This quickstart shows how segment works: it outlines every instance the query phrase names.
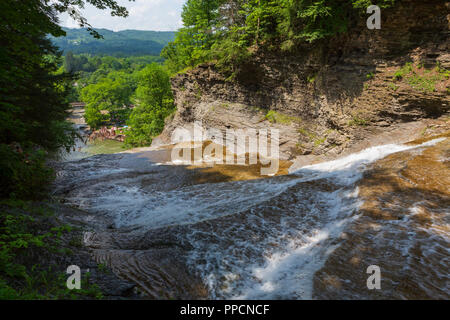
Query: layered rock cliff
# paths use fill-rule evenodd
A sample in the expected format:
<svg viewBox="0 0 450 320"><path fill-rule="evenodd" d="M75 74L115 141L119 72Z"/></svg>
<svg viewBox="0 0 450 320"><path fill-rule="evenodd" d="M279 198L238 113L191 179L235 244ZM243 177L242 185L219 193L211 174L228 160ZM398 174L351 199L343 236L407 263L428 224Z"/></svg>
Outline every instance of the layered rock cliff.
<svg viewBox="0 0 450 320"><path fill-rule="evenodd" d="M426 1L406 0L400 2L395 8L382 10L382 26L380 30L368 30L364 18L347 32L334 39L294 49L290 52L270 51L256 48L253 58L239 69L232 81L219 72L213 64L205 64L173 78L172 83L177 109L176 113L167 121L162 135L154 140L154 145L169 143L171 134L176 127L190 127L194 121L202 121L203 126L222 129L231 128L276 128L280 130L280 152L282 158L315 159L335 156L371 144L378 144L395 139L406 140L425 135L428 129L444 130L448 127L450 54L449 50L450 2L435 0Z"/></svg>

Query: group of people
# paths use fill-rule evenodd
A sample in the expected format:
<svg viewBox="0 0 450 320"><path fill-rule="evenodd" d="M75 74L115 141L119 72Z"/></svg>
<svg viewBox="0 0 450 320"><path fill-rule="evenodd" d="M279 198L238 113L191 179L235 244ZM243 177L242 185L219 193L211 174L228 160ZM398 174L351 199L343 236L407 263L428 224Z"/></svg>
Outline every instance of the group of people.
<svg viewBox="0 0 450 320"><path fill-rule="evenodd" d="M100 140L108 139L115 140L123 142L125 138L125 136L123 133L123 128L119 128L115 127L115 126L109 129L104 126L99 129L91 133L90 137L89 135L89 140L102 139Z"/></svg>

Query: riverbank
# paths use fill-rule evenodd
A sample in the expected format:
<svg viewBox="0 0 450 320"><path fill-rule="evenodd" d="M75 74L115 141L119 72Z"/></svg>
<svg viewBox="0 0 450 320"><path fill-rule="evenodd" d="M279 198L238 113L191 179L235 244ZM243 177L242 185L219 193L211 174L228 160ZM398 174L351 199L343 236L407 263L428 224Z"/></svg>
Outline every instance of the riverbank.
<svg viewBox="0 0 450 320"><path fill-rule="evenodd" d="M103 129L103 131L98 130L93 132L92 131L85 121L84 116L85 112L84 105L79 106L73 106L70 112L70 116L68 120L73 123L80 136L75 140L75 144L71 150L67 153L65 150L61 151L60 157L62 161L72 161L81 159L98 154L110 154L124 151L128 148L126 148L122 138L118 138L119 130L114 130L114 134L109 130Z"/></svg>

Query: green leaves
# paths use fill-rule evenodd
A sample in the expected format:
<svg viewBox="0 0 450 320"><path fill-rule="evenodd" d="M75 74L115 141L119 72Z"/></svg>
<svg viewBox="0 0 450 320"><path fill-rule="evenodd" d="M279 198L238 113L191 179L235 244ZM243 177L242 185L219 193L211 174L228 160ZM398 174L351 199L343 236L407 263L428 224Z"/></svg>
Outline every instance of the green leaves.
<svg viewBox="0 0 450 320"><path fill-rule="evenodd" d="M219 8L225 2L222 0L188 0L185 4L183 8L182 16L184 27L178 30L174 41L168 44L160 55L168 60L166 65L171 73L175 73L188 67L194 66L210 58L210 51L211 47L218 37L220 33L220 26L223 17L220 15Z"/></svg>
<svg viewBox="0 0 450 320"><path fill-rule="evenodd" d="M66 275L63 271L64 267L51 264L57 261L65 255L70 254L70 246L75 238L69 232L73 231L70 226L58 224L55 220L48 219L52 214L52 210L45 206L41 206L36 203L16 200L0 201L0 299L76 299L87 297L101 299L102 295L97 285L93 284L86 272L82 277L82 289L76 292L68 290L66 286ZM69 242L61 240L67 237L73 239Z"/></svg>
<svg viewBox="0 0 450 320"><path fill-rule="evenodd" d="M0 162L0 175L1 179L0 197L17 196L35 197L31 191L35 190L36 185L47 183L49 175L42 160L28 159L21 154L15 154L10 147L19 144L23 149L32 150L41 148L52 152L64 147L70 147L74 142L74 132L66 121L68 114L68 95L73 93L72 82L74 77L58 69L60 53L47 37L48 33L56 37L66 34L57 24L56 13L71 11L73 6L81 8L87 2L100 9L111 8L113 15L126 16L126 9L112 0L58 0L54 1L44 0L33 0L21 1L5 0L0 2L0 90L1 94L0 111L2 122L0 128L0 154L5 157ZM76 60L70 53L65 60L65 69L70 72L77 68ZM81 23L88 23L82 19Z"/></svg>
<svg viewBox="0 0 450 320"><path fill-rule="evenodd" d="M126 138L125 143L132 146L140 146L149 145L152 141L153 137L161 133L164 127L164 119L174 110L173 95L171 90L170 79L168 75L160 65L152 64L142 70L138 75L138 87L135 95L136 105L131 114L128 123L130 128L126 133Z"/></svg>
<svg viewBox="0 0 450 320"><path fill-rule="evenodd" d="M129 77L124 72L111 72L106 78L102 78L98 83L88 85L81 90L81 99L87 104L85 110L85 118L88 125L95 129L107 123L110 119L110 115L115 113L120 114L122 109L127 109L131 102L131 96L134 91L133 79ZM121 116L121 119L116 119L118 122L127 120L126 113Z"/></svg>
<svg viewBox="0 0 450 320"><path fill-rule="evenodd" d="M0 195L16 198L38 199L45 195L46 188L50 183L53 176L52 170L45 165L46 155L44 151L39 149L35 149L31 147L25 148L17 144L13 145L8 145L0 144L0 178L2 182L0 186Z"/></svg>
<svg viewBox="0 0 450 320"><path fill-rule="evenodd" d="M396 0L353 0L352 3L353 8L360 9L365 12L366 8L370 6L371 5L377 5L381 8L385 8L392 7L395 3Z"/></svg>
<svg viewBox="0 0 450 320"><path fill-rule="evenodd" d="M138 73L138 87L136 91L136 99L142 104L155 106L159 106L163 108L171 107L173 102L173 98L169 76L162 68L162 67L156 64L151 64Z"/></svg>
<svg viewBox="0 0 450 320"><path fill-rule="evenodd" d="M395 0L269 0L223 0L219 1L195 0L188 0L184 7L182 16L184 25L178 32L174 41L163 50L162 55L167 59L166 64L171 73L175 73L188 67L194 67L198 64L207 61L214 61L226 73L233 73L245 59L249 57L254 48L249 48L263 46L269 49L291 50L303 42L314 42L347 31L350 21L361 18L364 10L371 4L377 4L384 9L394 5Z"/></svg>

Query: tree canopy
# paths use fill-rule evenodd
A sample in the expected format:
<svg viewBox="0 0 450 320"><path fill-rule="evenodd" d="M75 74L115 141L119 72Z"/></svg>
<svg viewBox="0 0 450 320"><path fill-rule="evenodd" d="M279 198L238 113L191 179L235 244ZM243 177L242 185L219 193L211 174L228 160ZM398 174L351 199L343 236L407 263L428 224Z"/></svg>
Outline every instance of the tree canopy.
<svg viewBox="0 0 450 320"><path fill-rule="evenodd" d="M213 60L226 71L232 71L241 62L250 56L250 47L254 46L258 47L263 46L270 49L289 50L304 42L311 43L346 31L351 24L365 12L365 8L372 4L376 4L382 7L388 7L393 5L396 0L379 0L375 1L367 0L188 0L183 8L182 18L184 26L177 33L173 42L169 43L162 53L167 60L167 67L173 73L206 61Z"/></svg>
<svg viewBox="0 0 450 320"><path fill-rule="evenodd" d="M138 146L149 145L154 137L160 133L164 127L164 120L175 108L169 77L166 71L158 64L151 64L138 73L138 86L134 98L136 106L131 113L128 123L130 128L127 132L126 143L133 146Z"/></svg>
<svg viewBox="0 0 450 320"><path fill-rule="evenodd" d="M89 3L100 9L111 8L111 14L118 16L127 16L127 10L112 0L29 0L25 1L3 0L0 4L0 113L2 121L0 128L1 187L0 188L0 197L17 196L33 196L35 188L43 184L38 180L43 178L41 169L45 152L57 150L62 147L68 148L73 144L74 132L66 119L68 115L68 94L70 94L73 77L70 73L58 72L58 67L61 63L60 52L46 36L50 34L56 38L65 34L58 24L58 13L67 12L82 25L89 27L88 21L79 14L79 9ZM100 36L93 31L94 36ZM72 64L68 58L68 65Z"/></svg>

